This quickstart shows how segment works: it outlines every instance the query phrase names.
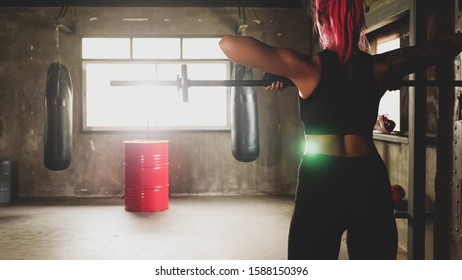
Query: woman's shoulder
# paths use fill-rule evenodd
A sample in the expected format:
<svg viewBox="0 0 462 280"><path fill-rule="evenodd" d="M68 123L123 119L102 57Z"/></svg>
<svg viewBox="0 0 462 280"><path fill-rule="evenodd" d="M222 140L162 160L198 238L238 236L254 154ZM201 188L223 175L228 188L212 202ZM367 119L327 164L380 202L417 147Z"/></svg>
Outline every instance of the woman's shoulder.
<svg viewBox="0 0 462 280"><path fill-rule="evenodd" d="M351 55L352 56L348 59L348 63L346 64L367 64L367 65L375 63L374 62L374 56L371 54L365 51L358 51Z"/></svg>

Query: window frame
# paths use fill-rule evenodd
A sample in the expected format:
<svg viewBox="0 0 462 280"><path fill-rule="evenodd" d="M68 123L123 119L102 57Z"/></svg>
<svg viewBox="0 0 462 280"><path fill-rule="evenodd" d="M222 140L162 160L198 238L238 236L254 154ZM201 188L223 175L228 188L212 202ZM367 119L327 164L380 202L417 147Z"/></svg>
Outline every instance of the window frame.
<svg viewBox="0 0 462 280"><path fill-rule="evenodd" d="M395 14L389 18L377 20L374 15L372 27L365 31L369 40L371 35L374 40L370 41L372 54L376 54L376 48L378 41L386 40L393 37L398 38L399 36L401 43L401 47L405 47L410 45L411 28L410 19L411 21L409 9L404 9L404 10ZM390 134L386 134L378 132L374 132L373 136L375 140L380 140L398 143L408 143L409 127L408 120L409 112L409 91L413 89L402 87L400 90L400 125L401 123L400 131L394 131Z"/></svg>
<svg viewBox="0 0 462 280"><path fill-rule="evenodd" d="M403 118L403 112L408 110L402 104L403 100L402 93L402 88L394 90L387 90L383 95L380 101L379 108L379 115L390 114L392 120L396 123L396 127L392 132L398 134L406 132L401 125L401 122ZM380 47L384 44L389 43L393 41L398 41L399 45L398 48L400 48L402 44L402 39L403 35L398 32L387 34L379 34L376 38L376 43L375 52L378 53ZM380 110L385 108L383 106L388 99L389 102L392 97L397 99L397 104L393 104L396 106L387 106L388 109L385 113ZM407 127L407 122L405 122L405 127ZM392 113L396 110L395 114ZM396 96L389 96L394 95Z"/></svg>
<svg viewBox="0 0 462 280"><path fill-rule="evenodd" d="M158 131L183 132L223 131L231 131L230 100L230 88L226 86L226 111L224 112L226 120L226 124L222 126L212 126L206 125L190 126L186 125L170 126L151 126L147 125L145 128L130 126L89 126L87 122L87 109L86 66L89 64L106 63L129 64L166 64L170 63L175 64L192 64L196 63L200 64L215 63L224 64L226 69L226 80L230 79L232 75L232 62L225 58L207 59L183 59L183 39L221 38L222 36L157 36L138 36L134 35L128 36L104 36L92 35L90 36L80 36L80 56L81 78L82 93L81 104L81 130L88 133L95 132L112 132L116 133L135 132L154 132ZM141 38L180 38L180 58L176 59L143 59L133 58L133 39L138 39ZM130 59L120 59L102 58L101 59L89 58L83 59L83 48L82 43L84 38L130 38ZM175 76L172 80L176 80ZM180 97L179 102L182 102Z"/></svg>

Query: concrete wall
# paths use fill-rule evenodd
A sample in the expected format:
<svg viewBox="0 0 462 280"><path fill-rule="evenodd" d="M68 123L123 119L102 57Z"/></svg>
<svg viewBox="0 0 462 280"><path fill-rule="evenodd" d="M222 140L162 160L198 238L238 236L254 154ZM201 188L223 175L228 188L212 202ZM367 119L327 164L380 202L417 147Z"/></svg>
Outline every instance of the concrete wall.
<svg viewBox="0 0 462 280"><path fill-rule="evenodd" d="M46 169L43 162L44 130L44 98L47 68L55 58L54 19L59 13L60 8L0 8L0 159L9 159L17 163L19 176L19 196L25 197L89 196L98 197L123 195L124 179L123 171L124 155L123 140L146 139L146 133L90 133L81 131L82 93L80 46L80 37L91 35L133 35L217 35L234 34L238 18L238 8L219 8L215 9L193 8L70 8L65 18L76 26L76 34L68 35L61 32L60 41L61 56L71 72L74 88L73 162L65 171L51 171ZM302 127L298 118L297 93L293 88L281 93L267 94L263 89L258 89L261 147L260 158L250 163L242 163L235 160L231 153L230 132L153 132L148 136L152 139L165 139L170 141L170 187L173 194L262 194L293 193L296 183L296 177L303 137ZM256 8L246 10L248 24L247 33L273 45L289 47L308 52L311 32L308 18L302 9L266 9ZM148 18L148 22L122 22L125 17L137 17ZM261 78L261 72L255 71L255 79Z"/></svg>

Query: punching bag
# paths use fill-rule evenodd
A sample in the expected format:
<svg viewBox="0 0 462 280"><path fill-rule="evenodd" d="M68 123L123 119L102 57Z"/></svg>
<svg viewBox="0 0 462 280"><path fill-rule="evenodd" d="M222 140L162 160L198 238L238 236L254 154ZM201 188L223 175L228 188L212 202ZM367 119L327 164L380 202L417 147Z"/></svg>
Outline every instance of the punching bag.
<svg viewBox="0 0 462 280"><path fill-rule="evenodd" d="M52 63L48 69L46 86L45 109L45 128L44 151L44 162L46 167L51 170L62 170L66 169L70 166L72 155L72 119L73 115L72 111L73 105L73 91L70 73L67 67L59 61Z"/></svg>
<svg viewBox="0 0 462 280"><path fill-rule="evenodd" d="M260 150L259 141L258 113L257 106L257 97L255 87L233 87L231 91L231 127L232 149L233 156L239 161L244 162L250 162L258 158ZM234 70L234 80L252 80L252 69L242 65L236 64Z"/></svg>

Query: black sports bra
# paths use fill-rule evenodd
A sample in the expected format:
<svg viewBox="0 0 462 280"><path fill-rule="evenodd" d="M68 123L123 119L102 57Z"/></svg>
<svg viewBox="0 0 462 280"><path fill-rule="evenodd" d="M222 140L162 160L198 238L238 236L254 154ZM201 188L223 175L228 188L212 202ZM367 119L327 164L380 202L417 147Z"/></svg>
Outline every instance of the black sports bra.
<svg viewBox="0 0 462 280"><path fill-rule="evenodd" d="M300 116L305 128L305 134L312 134L323 135L334 134L338 135L355 134L360 135L371 134L377 118L378 106L381 96L379 92L375 77L373 65L373 59L370 54L363 52L358 52L352 55L345 65L340 65L337 54L327 49L319 53L321 61L321 79L309 98L305 99L300 98L299 103Z"/></svg>

